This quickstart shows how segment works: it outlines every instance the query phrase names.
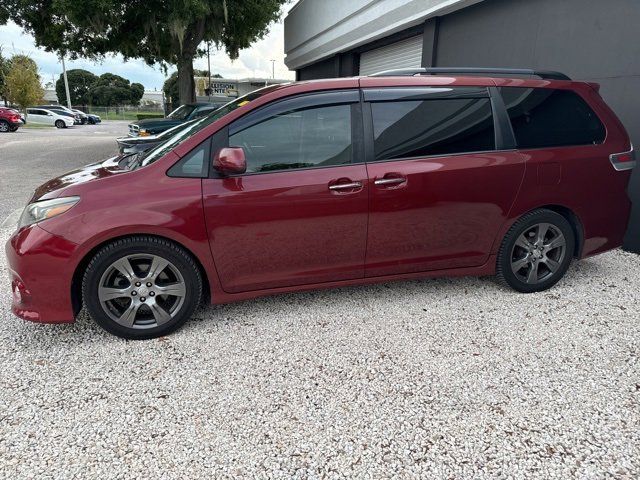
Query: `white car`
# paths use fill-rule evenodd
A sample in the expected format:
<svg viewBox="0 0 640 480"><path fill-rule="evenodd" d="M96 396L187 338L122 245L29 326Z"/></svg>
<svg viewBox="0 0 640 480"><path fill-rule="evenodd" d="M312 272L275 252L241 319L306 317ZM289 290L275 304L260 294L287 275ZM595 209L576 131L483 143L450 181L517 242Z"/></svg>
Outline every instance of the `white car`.
<svg viewBox="0 0 640 480"><path fill-rule="evenodd" d="M67 114L56 111L39 108L27 108L27 120L29 123L50 125L55 126L58 128L65 128L74 125L74 117Z"/></svg>

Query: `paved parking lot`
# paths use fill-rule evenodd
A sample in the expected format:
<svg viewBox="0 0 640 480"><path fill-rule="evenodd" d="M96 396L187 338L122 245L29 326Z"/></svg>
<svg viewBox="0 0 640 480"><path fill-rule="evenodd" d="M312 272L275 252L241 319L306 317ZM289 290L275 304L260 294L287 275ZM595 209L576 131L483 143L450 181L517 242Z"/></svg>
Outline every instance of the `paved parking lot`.
<svg viewBox="0 0 640 480"><path fill-rule="evenodd" d="M87 125L70 127L66 129L46 128L22 128L13 133L0 134L0 215L0 225L10 212L23 206L38 185L44 181L74 168L117 154L116 137L127 135L127 121L110 121L97 125Z"/></svg>
<svg viewBox="0 0 640 480"><path fill-rule="evenodd" d="M12 317L4 256L0 259L0 478L542 478L639 478L640 465L640 256L618 251L574 264L565 280L549 292L523 296L497 286L491 279L438 279L277 296L218 307L203 307L186 327L170 337L144 342L128 342L101 332L83 313L75 325L49 326L26 323ZM126 132L126 122L66 130L25 130L13 135L0 135L0 219L24 204L34 186L68 169L114 154L114 136ZM0 241L4 244L13 226L0 228Z"/></svg>

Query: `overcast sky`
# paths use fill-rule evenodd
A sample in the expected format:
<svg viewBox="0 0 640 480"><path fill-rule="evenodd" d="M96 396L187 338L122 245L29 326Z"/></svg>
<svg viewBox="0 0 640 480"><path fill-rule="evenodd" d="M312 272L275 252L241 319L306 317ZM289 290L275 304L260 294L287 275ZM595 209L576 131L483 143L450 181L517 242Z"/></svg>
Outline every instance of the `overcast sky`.
<svg viewBox="0 0 640 480"><path fill-rule="evenodd" d="M269 34L248 49L241 51L238 59L232 62L224 51L217 51L212 48L211 57L211 73L218 73L227 78L262 77L271 77L271 59L275 59L275 78L294 79L295 75L284 64L284 32L282 20L271 26ZM140 60L131 60L125 63L120 56L107 57L101 62L94 62L85 60L67 61L67 69L82 68L90 71L97 75L107 72L118 74L132 81L142 83L148 90L161 89L165 76L159 67L150 67ZM38 64L43 83L52 82L52 75L56 80L62 71L59 60L55 55L37 47L32 36L24 34L16 24L10 23L0 27L0 45L5 56L10 56L15 53L22 53L31 56ZM194 68L207 70L207 59L204 57L194 60ZM284 7L285 12L291 8L292 3Z"/></svg>

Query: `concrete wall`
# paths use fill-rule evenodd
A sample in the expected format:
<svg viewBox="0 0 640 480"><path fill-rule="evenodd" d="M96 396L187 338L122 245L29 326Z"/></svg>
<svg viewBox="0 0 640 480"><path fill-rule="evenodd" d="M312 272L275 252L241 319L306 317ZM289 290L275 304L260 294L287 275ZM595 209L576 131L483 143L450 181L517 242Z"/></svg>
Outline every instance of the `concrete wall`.
<svg viewBox="0 0 640 480"><path fill-rule="evenodd" d="M486 66L536 68L562 71L574 79L595 81L602 85L601 94L625 124L634 144L640 147L640 43L635 26L640 24L640 3L636 0L486 0L481 3L439 18L434 54L436 66ZM630 189L634 207L626 241L626 248L640 252L640 167L633 172ZM423 59L430 54L423 51Z"/></svg>
<svg viewBox="0 0 640 480"><path fill-rule="evenodd" d="M289 12L284 21L285 29L285 64L292 70L299 70L308 65L317 63L337 54L377 40L413 26L422 24L429 16L444 15L482 0L300 0Z"/></svg>

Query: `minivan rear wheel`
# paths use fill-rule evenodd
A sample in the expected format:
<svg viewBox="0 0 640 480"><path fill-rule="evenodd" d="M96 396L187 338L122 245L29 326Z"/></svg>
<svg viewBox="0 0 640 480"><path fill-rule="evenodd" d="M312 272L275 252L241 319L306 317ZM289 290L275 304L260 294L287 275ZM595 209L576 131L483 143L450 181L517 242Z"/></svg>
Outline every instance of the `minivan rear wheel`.
<svg viewBox="0 0 640 480"><path fill-rule="evenodd" d="M65 122L61 120L57 120L56 122L55 120L55 126L60 129L63 128L67 127L66 126Z"/></svg>
<svg viewBox="0 0 640 480"><path fill-rule="evenodd" d="M182 326L191 316L200 302L202 293L202 280L200 272L191 255L180 247L166 240L154 237L136 236L115 241L101 249L88 264L83 281L83 300L91 317L104 329L120 337L130 339L147 339L165 335Z"/></svg>
<svg viewBox="0 0 640 480"><path fill-rule="evenodd" d="M575 234L569 222L561 215L553 211L545 209L538 209L525 215L516 222L506 234L499 251L497 262L497 277L500 282L509 286L517 291L525 293L539 292L548 289L554 285L564 276L573 258L575 245Z"/></svg>

